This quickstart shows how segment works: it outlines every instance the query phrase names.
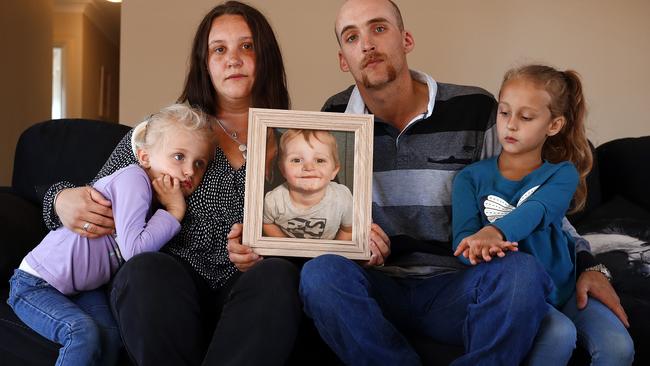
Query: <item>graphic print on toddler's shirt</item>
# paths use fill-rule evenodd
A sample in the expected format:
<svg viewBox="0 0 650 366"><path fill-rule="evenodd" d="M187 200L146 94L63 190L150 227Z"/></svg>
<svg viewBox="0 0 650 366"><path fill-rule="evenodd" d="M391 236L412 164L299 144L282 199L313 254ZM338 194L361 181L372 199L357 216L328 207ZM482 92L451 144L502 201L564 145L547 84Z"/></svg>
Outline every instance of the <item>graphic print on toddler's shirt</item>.
<svg viewBox="0 0 650 366"><path fill-rule="evenodd" d="M297 218L290 219L283 228L292 237L304 239L321 239L326 227L327 219L323 218L305 218L295 217Z"/></svg>

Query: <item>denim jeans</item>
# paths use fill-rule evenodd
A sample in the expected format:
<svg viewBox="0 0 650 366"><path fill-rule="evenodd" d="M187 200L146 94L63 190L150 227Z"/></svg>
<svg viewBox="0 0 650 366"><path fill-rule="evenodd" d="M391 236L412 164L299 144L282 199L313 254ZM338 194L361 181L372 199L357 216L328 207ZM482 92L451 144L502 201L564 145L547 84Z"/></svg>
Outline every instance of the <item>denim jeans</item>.
<svg viewBox="0 0 650 366"><path fill-rule="evenodd" d="M632 339L622 323L610 309L594 298L589 298L587 306L582 310L577 309L575 292L560 311L549 304L549 311L543 322L527 361L526 366L559 365L566 365L571 357L577 342L587 350L591 357L591 366L606 366L631 365L634 358L634 345Z"/></svg>
<svg viewBox="0 0 650 366"><path fill-rule="evenodd" d="M521 362L531 346L540 324L547 312L546 298L552 289L552 281L535 258L525 253L513 252L504 257L463 270L426 279L401 279L391 277L377 270L365 269L348 259L333 255L325 255L312 259L304 265L301 275L300 290L306 314L313 319L322 337L346 364L363 365L419 365L421 360L400 332L405 331L426 335L439 342L465 346L466 354L455 361L453 365L515 365Z"/></svg>
<svg viewBox="0 0 650 366"><path fill-rule="evenodd" d="M117 361L121 345L119 332L110 310L106 293L101 289L84 292L71 296L64 295L42 279L17 269L10 280L10 292L7 302L22 321L36 332L48 339L61 345L56 365L114 365Z"/></svg>

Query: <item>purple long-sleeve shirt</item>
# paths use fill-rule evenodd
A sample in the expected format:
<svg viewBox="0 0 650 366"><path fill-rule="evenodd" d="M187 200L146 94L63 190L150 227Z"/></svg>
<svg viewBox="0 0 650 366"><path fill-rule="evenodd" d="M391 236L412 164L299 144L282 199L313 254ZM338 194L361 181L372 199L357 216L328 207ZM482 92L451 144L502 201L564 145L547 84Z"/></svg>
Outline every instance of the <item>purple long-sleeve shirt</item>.
<svg viewBox="0 0 650 366"><path fill-rule="evenodd" d="M180 231L180 222L166 211L161 209L151 212L152 196L151 182L143 169L137 165L130 165L96 182L94 188L104 195L112 203L113 215L116 228L116 235L90 239L83 237L63 227L49 233L25 258L30 267L51 285L61 292L67 295L94 289L108 282L121 264L122 258L126 260L139 253L158 250ZM119 247L119 252L114 249Z"/></svg>

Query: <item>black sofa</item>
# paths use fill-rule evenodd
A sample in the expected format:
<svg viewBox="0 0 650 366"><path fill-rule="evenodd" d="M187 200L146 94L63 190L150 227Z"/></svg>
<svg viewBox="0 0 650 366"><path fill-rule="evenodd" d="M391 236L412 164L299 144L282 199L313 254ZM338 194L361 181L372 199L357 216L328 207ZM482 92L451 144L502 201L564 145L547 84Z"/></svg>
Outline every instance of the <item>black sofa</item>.
<svg viewBox="0 0 650 366"><path fill-rule="evenodd" d="M41 205L43 194L50 185L61 180L67 180L77 184L85 184L97 173L117 143L130 128L126 126L98 121L65 119L42 122L31 127L22 134L16 149L12 187L0 187L0 230L3 234L0 239L0 365L52 365L57 355L58 345L44 339L28 328L17 318L6 303L9 278L25 254L38 243L47 231L42 222ZM636 365L650 364L650 320L650 250L650 170L646 168L650 159L650 136L639 138L614 140L596 148L596 165L589 178L589 195L586 210L570 218L582 234L599 233L609 235L627 234L642 240L637 251L626 248L627 252L615 248L597 249L598 256L612 271L615 277L614 285L630 318L631 325L630 332L635 341ZM329 365L341 363L323 343L309 321L305 319L290 363L298 365L310 364ZM410 335L410 339L426 365L446 365L462 353L462 348L438 344L417 335ZM583 364L588 360L583 351L578 350L571 364ZM120 361L120 365L131 365L125 352ZM648 255L643 254L643 246L648 246Z"/></svg>

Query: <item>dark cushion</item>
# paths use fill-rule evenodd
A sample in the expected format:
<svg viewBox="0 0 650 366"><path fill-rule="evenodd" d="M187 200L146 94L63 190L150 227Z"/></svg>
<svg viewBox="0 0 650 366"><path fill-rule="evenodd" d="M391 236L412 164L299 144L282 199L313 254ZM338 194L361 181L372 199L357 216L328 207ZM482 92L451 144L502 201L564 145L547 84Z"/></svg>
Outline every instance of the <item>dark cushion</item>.
<svg viewBox="0 0 650 366"><path fill-rule="evenodd" d="M46 365L50 366L54 364L56 360L60 346L39 335L28 327L18 319L12 310L5 302L8 294L7 288L3 287L0 298L3 302L0 305L0 356L3 365Z"/></svg>
<svg viewBox="0 0 650 366"><path fill-rule="evenodd" d="M13 190L24 198L40 206L45 191L53 184L60 181L66 180L78 185L86 184L95 176L122 137L130 130L129 126L100 121L77 119L63 119L43 122L33 125L20 136L16 149L12 184Z"/></svg>
<svg viewBox="0 0 650 366"><path fill-rule="evenodd" d="M603 202L607 201L617 194L645 209L650 211L650 171L649 167L650 157L650 136L634 138L624 138L611 141L599 146L597 150L599 167L601 174L601 187L603 195Z"/></svg>
<svg viewBox="0 0 650 366"><path fill-rule="evenodd" d="M3 232L0 236L0 279L4 284L12 274L14 269L17 268L22 259L45 235L48 232L43 223L40 207L12 193L6 192L0 192L0 232Z"/></svg>

